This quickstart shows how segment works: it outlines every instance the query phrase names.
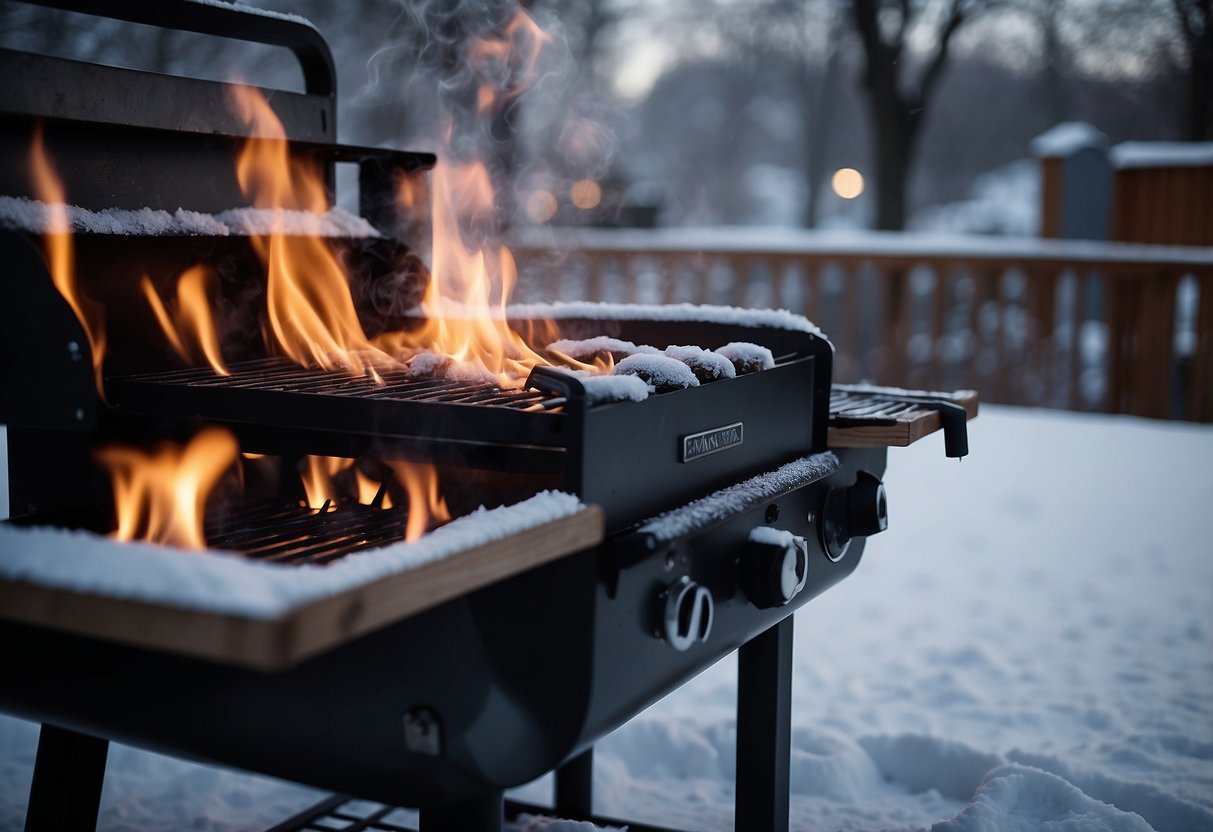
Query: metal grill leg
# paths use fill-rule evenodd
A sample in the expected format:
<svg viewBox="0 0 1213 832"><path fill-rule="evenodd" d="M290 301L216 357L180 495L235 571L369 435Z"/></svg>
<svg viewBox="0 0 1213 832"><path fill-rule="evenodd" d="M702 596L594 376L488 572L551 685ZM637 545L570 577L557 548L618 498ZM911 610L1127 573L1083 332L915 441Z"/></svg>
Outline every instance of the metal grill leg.
<svg viewBox="0 0 1213 832"><path fill-rule="evenodd" d="M592 816L593 747L591 747L555 770L554 811L557 816L564 818L587 819Z"/></svg>
<svg viewBox="0 0 1213 832"><path fill-rule="evenodd" d="M501 832L504 820L504 793L498 793L494 796L438 807L421 809L420 814L419 832Z"/></svg>
<svg viewBox="0 0 1213 832"><path fill-rule="evenodd" d="M735 829L750 832L789 832L789 791L793 617L790 615L739 649Z"/></svg>
<svg viewBox="0 0 1213 832"><path fill-rule="evenodd" d="M109 741L43 723L41 729L26 818L25 832L91 832L95 831Z"/></svg>

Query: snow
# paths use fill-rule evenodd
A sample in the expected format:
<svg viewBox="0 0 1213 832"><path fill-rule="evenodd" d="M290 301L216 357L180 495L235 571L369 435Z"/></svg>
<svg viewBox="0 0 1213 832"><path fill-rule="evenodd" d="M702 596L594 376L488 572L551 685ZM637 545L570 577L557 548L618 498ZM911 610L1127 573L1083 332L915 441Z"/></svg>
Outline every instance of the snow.
<svg viewBox="0 0 1213 832"><path fill-rule="evenodd" d="M910 226L913 231L965 234L1004 235L1015 237L1034 237L1039 231L1041 174L1039 162L1033 159L1021 159L982 173L974 180L967 197L960 201L928 206L919 210L911 217Z"/></svg>
<svg viewBox="0 0 1213 832"><path fill-rule="evenodd" d="M625 375L596 375L581 378L582 384L586 391L588 403L592 405L602 403L617 401L643 401L649 396L649 385L642 379L637 376Z"/></svg>
<svg viewBox="0 0 1213 832"><path fill-rule="evenodd" d="M1213 166L1213 142L1125 142L1115 146L1110 153L1110 160L1116 169L1203 167Z"/></svg>
<svg viewBox="0 0 1213 832"><path fill-rule="evenodd" d="M69 204L67 212L74 231L100 234L161 236L176 235L198 236L259 235L274 233L328 237L376 237L379 232L365 220L336 207L323 214L295 210L235 208L214 215L179 209L172 213L152 208L132 209L108 208L98 212ZM0 226L32 233L45 233L50 229L49 206L45 203L23 197L0 196Z"/></svg>
<svg viewBox="0 0 1213 832"><path fill-rule="evenodd" d="M1108 146L1108 136L1085 122L1062 122L1035 138L1030 143L1031 152L1038 158L1053 158L1070 156L1082 149L1092 148L1106 150Z"/></svg>
<svg viewBox="0 0 1213 832"><path fill-rule="evenodd" d="M750 342L731 342L715 350L717 354L724 357L734 364L735 370L739 373L750 372L760 369L769 369L774 367L774 357L770 349Z"/></svg>
<svg viewBox="0 0 1213 832"><path fill-rule="evenodd" d="M810 483L832 473L838 467L838 459L832 452L824 452L793 461L772 472L762 474L675 509L643 523L638 528L639 532L652 535L659 540L668 541L710 525L739 511L751 508L788 490Z"/></svg>
<svg viewBox="0 0 1213 832"><path fill-rule="evenodd" d="M605 353L628 356L638 353L654 354L660 352L655 347L644 345L638 346L632 342L605 336L597 336L592 338L576 340L568 339L560 339L548 345L546 349L561 353L577 360L585 361L592 360L595 356Z"/></svg>
<svg viewBox="0 0 1213 832"><path fill-rule="evenodd" d="M94 534L47 527L0 526L0 578L77 592L261 619L276 618L299 606L391 575L400 573L578 512L582 504L575 496L547 490L515 505L474 511L410 543L403 542L348 556L328 566L286 566L220 553L204 557L170 547L116 542Z"/></svg>
<svg viewBox="0 0 1213 832"><path fill-rule="evenodd" d="M668 357L681 362L690 368L698 380L703 383L736 376L736 370L732 362L728 358L697 346L690 345L682 346L675 345L667 348L663 353Z"/></svg>
<svg viewBox="0 0 1213 832"><path fill-rule="evenodd" d="M713 305L699 305L687 303L654 305L638 304L622 304L576 301L552 303L518 304L507 307L506 316L513 319L534 319L557 320L572 318L583 318L591 320L697 321L749 327L767 327L812 333L824 337L818 328L804 317L785 310L753 309ZM627 235L632 232L613 232Z"/></svg>
<svg viewBox="0 0 1213 832"><path fill-rule="evenodd" d="M1086 264L1164 263L1180 265L1213 265L1213 247L1173 246L967 234L940 232L817 231L789 228L725 227L605 230L599 229L578 229L547 235L545 244L560 249L627 254L642 251L648 254L711 253L738 253L808 255L826 260L833 256L878 260L882 257L910 258L961 257L969 256L1034 262L1063 260ZM605 311L594 314L595 308L611 304L569 303L563 304L510 307L519 310L535 310L559 308L563 317L609 317ZM735 310L769 317L766 321L737 316L739 321L754 320L753 325L774 325L789 329L805 328L778 323L782 316L799 317L787 312L770 313L757 310ZM672 310L656 320L683 320L695 313L675 311L690 305L651 307L650 315L661 315L661 310ZM523 246L532 238L520 231L517 236ZM725 307L697 307L701 309L729 309ZM637 307L617 306L620 310Z"/></svg>
<svg viewBox="0 0 1213 832"><path fill-rule="evenodd" d="M792 829L870 832L879 830L1127 832L1213 829L1213 561L1210 557L1213 427L987 406L969 428L973 454L960 464L944 457L938 435L889 454L890 529L872 539L855 574L796 614L792 749ZM605 815L704 832L732 829L736 659L724 659L599 743L595 755L595 810ZM115 744L102 800L101 830L253 830L266 828L321 797L313 790L247 774L192 764ZM37 737L36 725L0 717L0 831L21 829ZM550 800L550 776L518 791L523 800Z"/></svg>
<svg viewBox="0 0 1213 832"><path fill-rule="evenodd" d="M615 375L636 376L647 382L650 392L661 392L699 386L700 382L691 368L681 361L661 355L636 354L627 357L618 363L613 370Z"/></svg>

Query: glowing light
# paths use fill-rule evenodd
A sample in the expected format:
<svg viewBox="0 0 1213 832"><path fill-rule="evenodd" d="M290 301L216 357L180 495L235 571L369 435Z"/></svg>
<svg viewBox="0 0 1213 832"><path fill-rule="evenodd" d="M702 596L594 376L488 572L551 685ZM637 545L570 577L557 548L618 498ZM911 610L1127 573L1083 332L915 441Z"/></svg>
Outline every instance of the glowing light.
<svg viewBox="0 0 1213 832"><path fill-rule="evenodd" d="M583 179L573 184L570 191L570 197L573 204L578 208L584 210L590 210L598 206L601 202L602 192L600 185L593 180Z"/></svg>
<svg viewBox="0 0 1213 832"><path fill-rule="evenodd" d="M864 192L864 178L860 172L852 168L843 168L836 171L833 175L831 182L832 189L840 197L848 200L856 198Z"/></svg>
<svg viewBox="0 0 1213 832"><path fill-rule="evenodd" d="M538 190L530 194L526 203L527 214L534 222L543 223L550 221L556 214L558 207L557 201L553 194L545 190Z"/></svg>

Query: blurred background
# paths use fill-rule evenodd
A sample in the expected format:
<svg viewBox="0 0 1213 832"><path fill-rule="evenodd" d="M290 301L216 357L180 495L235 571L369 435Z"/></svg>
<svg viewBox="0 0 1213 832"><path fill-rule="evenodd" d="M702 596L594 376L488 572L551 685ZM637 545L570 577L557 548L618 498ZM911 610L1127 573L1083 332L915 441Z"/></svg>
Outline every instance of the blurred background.
<svg viewBox="0 0 1213 832"><path fill-rule="evenodd" d="M438 151L448 161L483 156L492 171L499 206L493 230L508 237L523 271L516 299L690 302L782 307L806 314L825 329L837 347L836 378L937 388L978 387L985 400L1213 421L1213 17L1209 0L536 0L519 4L510 0L348 1L258 0L254 5L310 18L333 46L339 72L341 141ZM0 4L0 46L300 91L303 79L287 53L6 2ZM456 117L453 140L443 135L441 112L474 113L478 83L510 85L524 75L527 87L488 121ZM509 43L508 54L473 54L487 42Z"/></svg>

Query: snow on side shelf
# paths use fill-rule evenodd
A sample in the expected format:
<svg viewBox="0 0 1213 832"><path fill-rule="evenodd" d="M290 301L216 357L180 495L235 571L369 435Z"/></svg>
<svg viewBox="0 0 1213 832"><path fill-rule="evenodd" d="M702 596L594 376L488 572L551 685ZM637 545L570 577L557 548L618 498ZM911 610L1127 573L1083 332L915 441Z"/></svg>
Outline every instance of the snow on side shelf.
<svg viewBox="0 0 1213 832"><path fill-rule="evenodd" d="M400 543L348 556L329 566L279 566L223 553L198 554L159 546L120 543L89 533L42 527L24 528L0 525L0 578L78 592L254 618L274 618L295 607L393 574L397 574L578 512L583 506L575 496L547 490L513 506L476 510L410 543Z"/></svg>
<svg viewBox="0 0 1213 832"><path fill-rule="evenodd" d="M179 208L173 213L152 208L132 209L108 208L98 212L69 204L67 210L73 231L117 235L172 236L221 236L278 233L326 237L378 237L378 231L363 219L336 207L323 214L295 210L238 208L213 215L200 213ZM51 229L47 203L22 197L0 196L0 226L32 233L46 233Z"/></svg>
<svg viewBox="0 0 1213 832"><path fill-rule="evenodd" d="M793 461L772 472L757 476L649 520L639 527L638 532L654 535L658 540L670 540L760 503L788 490L825 477L838 468L839 460L833 452L824 452Z"/></svg>
<svg viewBox="0 0 1213 832"><path fill-rule="evenodd" d="M507 307L506 313L509 318L558 320L570 318L583 318L593 320L691 321L750 327L766 327L812 333L824 338L822 331L804 317L785 310L745 309L735 307L712 305L699 305L687 303L658 305L585 302L518 304Z"/></svg>

